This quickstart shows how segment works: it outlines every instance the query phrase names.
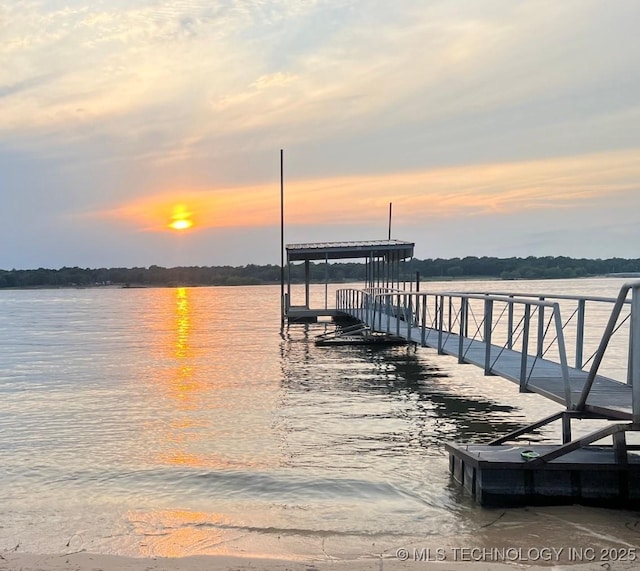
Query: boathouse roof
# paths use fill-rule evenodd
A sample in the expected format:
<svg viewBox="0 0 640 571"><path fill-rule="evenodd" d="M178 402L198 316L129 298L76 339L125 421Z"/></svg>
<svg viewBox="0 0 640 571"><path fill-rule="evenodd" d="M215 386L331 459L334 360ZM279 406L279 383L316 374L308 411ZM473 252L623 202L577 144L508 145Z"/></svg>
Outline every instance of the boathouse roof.
<svg viewBox="0 0 640 571"><path fill-rule="evenodd" d="M414 250L415 243L396 240L376 240L370 241L323 242L319 243L291 244L286 245L287 257L288 261L339 259L375 257L384 257L388 256L397 259L412 258Z"/></svg>

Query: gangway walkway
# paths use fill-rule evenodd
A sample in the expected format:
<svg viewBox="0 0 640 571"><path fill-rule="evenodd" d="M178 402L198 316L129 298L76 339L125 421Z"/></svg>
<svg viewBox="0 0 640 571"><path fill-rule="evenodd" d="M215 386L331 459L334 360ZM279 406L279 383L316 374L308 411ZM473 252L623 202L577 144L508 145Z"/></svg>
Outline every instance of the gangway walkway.
<svg viewBox="0 0 640 571"><path fill-rule="evenodd" d="M518 384L522 392L534 392L566 406L567 410L589 412L611 419L640 421L640 282L624 285L617 298L575 298L578 303L574 357L576 366L569 366L565 341L565 329L568 322L563 322L559 303L543 296L529 296L440 292L416 292L344 289L337 292L337 309L366 324L371 330L392 334L423 346L437 349L439 353L457 356L459 363L469 363L482 367L487 375L498 375ZM583 368L585 306L587 300L610 303L613 307L600 342L589 369ZM612 335L627 322L629 349L627 383L597 373ZM620 319L623 308L630 308L627 317ZM473 312L473 304L480 309L478 320ZM626 300L630 290L634 293L632 300ZM537 333L533 331L537 321Z"/></svg>
<svg viewBox="0 0 640 571"><path fill-rule="evenodd" d="M486 374L496 375L517 383L523 392L534 392L563 405L567 403L567 397L563 375L563 365L537 356L462 336L458 334L429 327L419 328L406 321L390 315L382 318L382 324L374 325L375 318L372 311L363 309L353 309L346 312L352 317L361 321L377 331L392 334L425 347L437 349L439 353L457 357L459 363L468 363L484 368ZM632 386L601 375L596 375L586 403L585 410L613 419L632 420ZM589 376L588 372L567 366L566 370L570 391L569 402L574 403L578 402Z"/></svg>

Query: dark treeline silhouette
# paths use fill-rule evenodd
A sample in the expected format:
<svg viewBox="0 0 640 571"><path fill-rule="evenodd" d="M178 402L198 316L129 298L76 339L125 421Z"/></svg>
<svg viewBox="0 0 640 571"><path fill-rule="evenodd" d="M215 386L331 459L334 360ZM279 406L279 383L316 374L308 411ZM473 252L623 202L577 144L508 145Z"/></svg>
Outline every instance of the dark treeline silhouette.
<svg viewBox="0 0 640 571"><path fill-rule="evenodd" d="M242 266L182 267L166 268L155 265L149 267L84 269L77 267L65 267L58 269L0 270L0 288L97 286L102 285L162 286L252 285L280 283L280 267L275 265L251 265ZM464 257L466 258L411 260L403 263L401 279L414 280L417 271L425 279L486 278L513 279L541 279L581 277L616 273L627 274L640 272L640 259L578 259L566 257L534 257L520 258ZM364 281L366 266L362 263L311 263L310 268L311 281L352 282ZM304 268L301 263L291 266L292 281L299 282L304 280Z"/></svg>

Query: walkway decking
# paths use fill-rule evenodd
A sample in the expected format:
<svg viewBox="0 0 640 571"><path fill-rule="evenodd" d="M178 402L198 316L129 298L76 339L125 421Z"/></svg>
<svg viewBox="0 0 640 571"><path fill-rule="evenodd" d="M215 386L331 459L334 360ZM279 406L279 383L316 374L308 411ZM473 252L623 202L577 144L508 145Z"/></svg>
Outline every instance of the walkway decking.
<svg viewBox="0 0 640 571"><path fill-rule="evenodd" d="M440 352L446 354L458 357L460 362L469 363L484 368L487 354L487 345L482 341L469 339L450 332L443 332L439 343L440 331L426 327L423 334L422 328L410 327L408 323L391 316L384 316L381 324L377 318L374 325L371 312L363 309L351 309L346 312L376 330L393 334L420 345L436 349L440 346ZM586 403L586 410L612 419L632 420L632 390L631 386L597 374ZM527 378L526 389L562 404L566 403L561 364L531 355L526 357L526 370L531 372ZM494 345L490 345L489 374L501 376L520 385L523 358L520 352ZM573 403L577 402L588 376L588 372L569 367L569 378Z"/></svg>

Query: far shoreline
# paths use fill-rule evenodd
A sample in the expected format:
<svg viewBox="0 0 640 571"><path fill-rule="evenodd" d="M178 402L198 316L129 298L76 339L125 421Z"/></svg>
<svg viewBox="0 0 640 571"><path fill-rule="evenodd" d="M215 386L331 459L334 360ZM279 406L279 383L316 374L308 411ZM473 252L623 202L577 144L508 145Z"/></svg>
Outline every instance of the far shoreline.
<svg viewBox="0 0 640 571"><path fill-rule="evenodd" d="M76 284L63 285L53 284L18 286L0 286L0 291L28 291L51 290L83 290L87 289L96 290L133 289L167 289L190 288L231 287L246 287L279 286L280 282L255 283L247 282L210 284L194 283L167 283L153 284L135 283L129 284L125 283L74 285ZM557 277L542 278L538 277L526 278L504 278L497 276L462 276L458 277L444 276L420 278L420 283L444 283L487 282L495 281L500 282L523 282L544 281L549 282L563 280L610 279L640 279L640 273L617 274L604 274L567 277ZM326 284L334 286L353 284L357 281L328 281L328 282L313 280L309 285L322 286ZM300 281L292 281L292 285L305 285ZM406 280L405 284L415 284L415 282Z"/></svg>

